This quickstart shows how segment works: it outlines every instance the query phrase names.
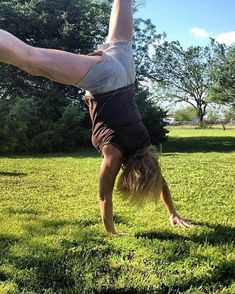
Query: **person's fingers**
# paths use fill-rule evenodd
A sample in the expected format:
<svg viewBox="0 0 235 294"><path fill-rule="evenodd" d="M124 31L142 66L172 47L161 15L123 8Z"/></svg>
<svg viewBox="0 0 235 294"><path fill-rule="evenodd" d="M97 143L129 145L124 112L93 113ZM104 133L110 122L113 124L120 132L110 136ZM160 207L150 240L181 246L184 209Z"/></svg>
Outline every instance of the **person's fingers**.
<svg viewBox="0 0 235 294"><path fill-rule="evenodd" d="M179 217L173 217L175 218L170 217L170 222L172 226L178 225L185 228L185 227L188 228L192 226L192 225L189 221L182 219Z"/></svg>
<svg viewBox="0 0 235 294"><path fill-rule="evenodd" d="M185 221L185 223L187 227L191 227L192 225L189 221Z"/></svg>
<svg viewBox="0 0 235 294"><path fill-rule="evenodd" d="M120 237L124 237L127 236L127 233L118 233L119 238Z"/></svg>
<svg viewBox="0 0 235 294"><path fill-rule="evenodd" d="M177 218L177 224L182 227L185 227L184 222L180 219Z"/></svg>
<svg viewBox="0 0 235 294"><path fill-rule="evenodd" d="M188 227L187 228L191 227L191 226L190 222L189 222L185 220L181 219L182 220L179 220L181 225L184 227Z"/></svg>

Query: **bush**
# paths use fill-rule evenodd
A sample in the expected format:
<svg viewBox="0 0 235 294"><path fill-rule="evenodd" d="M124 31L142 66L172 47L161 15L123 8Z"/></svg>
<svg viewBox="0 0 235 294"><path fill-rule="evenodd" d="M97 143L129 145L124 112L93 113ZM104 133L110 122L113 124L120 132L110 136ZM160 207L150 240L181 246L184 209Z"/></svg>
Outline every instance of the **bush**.
<svg viewBox="0 0 235 294"><path fill-rule="evenodd" d="M77 106L74 102L68 101L66 106L58 106L59 110L50 111L49 104L47 109L48 113L47 115L42 111L41 104L42 102L31 97L23 99L19 97L17 98L15 103L9 108L8 113L1 117L0 123L2 127L0 134L1 153L42 153L58 151L70 151L74 150L79 146L90 145L90 127L85 123L87 112ZM50 112L51 119L48 117ZM54 115L56 111L58 115Z"/></svg>
<svg viewBox="0 0 235 294"><path fill-rule="evenodd" d="M159 107L158 107L150 100L149 99L149 91L143 88L139 88L136 92L136 101L139 108L140 113L142 117L144 125L145 125L150 135L151 140L152 144L157 145L158 145L162 142L166 141L168 131L163 127L167 124L163 121L167 116L167 115L166 111L164 111Z"/></svg>

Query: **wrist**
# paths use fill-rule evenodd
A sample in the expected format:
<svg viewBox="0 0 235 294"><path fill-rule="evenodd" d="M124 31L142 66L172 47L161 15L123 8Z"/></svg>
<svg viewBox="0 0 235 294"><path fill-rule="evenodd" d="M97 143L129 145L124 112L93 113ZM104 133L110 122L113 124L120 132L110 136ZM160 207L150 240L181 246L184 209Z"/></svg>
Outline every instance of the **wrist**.
<svg viewBox="0 0 235 294"><path fill-rule="evenodd" d="M108 221L107 220L103 220L103 222L105 229L108 234L117 234L114 224L112 219Z"/></svg>
<svg viewBox="0 0 235 294"><path fill-rule="evenodd" d="M169 212L169 216L172 217L176 216L177 214L178 213L174 210L173 210Z"/></svg>

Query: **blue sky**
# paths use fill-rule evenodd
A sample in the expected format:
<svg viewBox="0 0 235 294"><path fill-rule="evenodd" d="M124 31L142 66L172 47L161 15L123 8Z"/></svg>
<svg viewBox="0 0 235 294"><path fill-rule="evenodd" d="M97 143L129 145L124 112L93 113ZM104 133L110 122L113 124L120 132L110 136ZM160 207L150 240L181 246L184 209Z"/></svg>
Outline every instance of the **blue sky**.
<svg viewBox="0 0 235 294"><path fill-rule="evenodd" d="M165 31L167 34L167 40L179 40L184 47L187 47L193 45L205 45L209 43L209 37L216 38L218 42L223 43L230 44L235 41L235 0L145 0L145 6L139 10L135 17L150 18L156 26L159 33Z"/></svg>

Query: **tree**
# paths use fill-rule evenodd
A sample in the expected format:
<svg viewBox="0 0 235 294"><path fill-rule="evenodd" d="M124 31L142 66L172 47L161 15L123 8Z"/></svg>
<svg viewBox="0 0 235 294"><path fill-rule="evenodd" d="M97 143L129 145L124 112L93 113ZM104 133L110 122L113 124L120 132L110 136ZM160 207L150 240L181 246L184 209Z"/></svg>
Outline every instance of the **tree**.
<svg viewBox="0 0 235 294"><path fill-rule="evenodd" d="M1 112L0 121L0 141L1 147L0 152L44 152L72 150L81 145L90 145L90 138L91 124L85 103L79 97L77 88L56 83L40 77L33 77L14 67L0 64L0 108ZM95 50L98 43L103 43L108 31L108 25L112 0L39 0L9 0L0 2L0 27L12 33L29 44L34 46L60 49L76 53L89 53ZM136 29L135 38L135 57L137 64L137 81L144 79L144 74L148 75L151 62L148 47L159 37L156 33L156 29L149 20L136 20L135 25ZM151 112L152 126L150 120L147 124L156 141L164 139L165 137L160 110L156 110L152 104L138 101ZM140 1L135 1L135 9L139 7ZM142 95L142 99L148 99L148 95ZM136 83L141 91L141 83ZM145 58L138 58L145 54ZM28 115L24 113L29 110Z"/></svg>
<svg viewBox="0 0 235 294"><path fill-rule="evenodd" d="M28 140L32 134L32 126L36 121L36 108L34 102L32 98L28 98L22 99L18 97L17 101L10 109L6 117L6 122L2 131L7 135L5 140L5 144L2 145L2 151L13 152L17 151L20 152L24 150L29 151L31 147Z"/></svg>
<svg viewBox="0 0 235 294"><path fill-rule="evenodd" d="M110 6L109 1L101 1L83 0L79 1L73 0L46 0L36 1L17 0L13 1L0 1L0 24L1 28L11 32L27 43L34 46L66 50L75 53L90 53L96 48L97 44L102 42L107 34ZM8 114L20 100L32 97L35 106L37 110L37 124L33 124L34 131L32 134L36 143L31 145L25 142L24 146L38 147L30 151L45 151L60 150L63 145L59 138L56 125L63 115L69 105L78 99L78 89L74 87L59 84L40 77L33 77L14 67L1 64L0 69L1 76L0 85L0 109L4 109L3 114L0 118L0 125L4 127L0 130L0 138L2 146L8 144L9 150L21 150L29 151L22 146L15 147L9 143L8 137L14 136L7 133L8 127L3 130L6 125L9 118ZM80 102L78 106L80 112L86 110L85 103ZM84 129L91 127L89 122L85 127L83 121L82 122ZM76 142L80 145L84 142ZM19 145L21 141L16 140ZM29 139L26 135L25 140ZM70 139L74 141L75 137ZM87 122L87 118L83 119Z"/></svg>
<svg viewBox="0 0 235 294"><path fill-rule="evenodd" d="M89 53L95 50L96 46L103 41L107 34L107 30L109 15L109 11L110 4L106 1L98 2L90 0L83 0L79 1L73 0L61 0L21 1L17 0L13 1L4 1L0 3L0 27L14 34L24 41L33 46L49 48L55 48L68 51L75 53ZM51 88L56 96L75 98L77 94L73 87L62 86L49 80L31 76L14 67L2 66L0 87L2 98L12 99L26 93L33 94L43 93L44 99L51 96Z"/></svg>
<svg viewBox="0 0 235 294"><path fill-rule="evenodd" d="M135 20L134 25L134 44L133 44L135 64L136 68L136 80L135 85L138 89L138 87L142 87L149 81L154 82L158 80L155 69L153 58L151 51L154 47L154 44L159 43L165 37L165 33L161 34L157 33L156 26L152 23L150 19L145 20L140 18Z"/></svg>
<svg viewBox="0 0 235 294"><path fill-rule="evenodd" d="M192 121L197 115L195 110L192 106L188 106L188 107L178 109L174 111L173 115L172 115L175 120L179 122Z"/></svg>
<svg viewBox="0 0 235 294"><path fill-rule="evenodd" d="M215 102L224 103L229 103L235 105L235 45L228 47L228 48L224 45L219 44L215 44L217 55L217 61L214 66L212 70L211 75L212 81L210 89L210 99Z"/></svg>
<svg viewBox="0 0 235 294"><path fill-rule="evenodd" d="M151 140L152 144L157 145L158 145L162 142L163 142L167 139L167 135L168 131L163 127L167 124L164 121L167 115L167 112L162 110L161 108L156 106L156 104L151 101L150 96L149 90L144 88L139 87L136 92L136 101L144 124L148 130Z"/></svg>
<svg viewBox="0 0 235 294"><path fill-rule="evenodd" d="M221 104L216 104L214 103L210 105L210 109L208 110L207 115L208 123L211 124L221 124L221 125L224 131L225 130L227 125L232 122L235 118L235 108L234 106L230 107L225 106L227 105Z"/></svg>
<svg viewBox="0 0 235 294"><path fill-rule="evenodd" d="M154 57L155 70L158 81L155 91L157 96L169 101L176 103L181 102L185 102L191 105L196 111L200 126L203 126L203 119L206 113L206 109L208 104L207 93L210 82L209 72L210 72L213 62L213 58L214 56L212 47L208 46L204 47L189 47L185 51L178 41L174 42L164 42L162 45L156 46L156 51Z"/></svg>

